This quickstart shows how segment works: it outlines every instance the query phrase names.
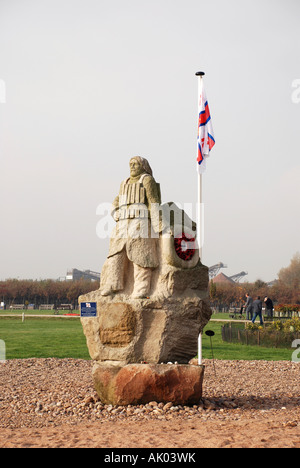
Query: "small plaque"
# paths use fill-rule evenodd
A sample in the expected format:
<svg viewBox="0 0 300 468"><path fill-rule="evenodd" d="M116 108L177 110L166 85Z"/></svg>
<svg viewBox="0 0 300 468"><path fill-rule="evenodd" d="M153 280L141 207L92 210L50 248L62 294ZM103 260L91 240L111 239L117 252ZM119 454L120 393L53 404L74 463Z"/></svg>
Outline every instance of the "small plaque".
<svg viewBox="0 0 300 468"><path fill-rule="evenodd" d="M80 316L83 317L96 317L97 315L97 303L95 302L84 302L82 303L81 304L81 311Z"/></svg>

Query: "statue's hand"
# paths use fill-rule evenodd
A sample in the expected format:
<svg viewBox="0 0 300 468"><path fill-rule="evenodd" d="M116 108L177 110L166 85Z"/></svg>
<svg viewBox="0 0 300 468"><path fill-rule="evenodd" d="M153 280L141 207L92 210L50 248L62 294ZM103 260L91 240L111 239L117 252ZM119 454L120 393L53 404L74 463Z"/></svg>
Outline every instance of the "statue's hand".
<svg viewBox="0 0 300 468"><path fill-rule="evenodd" d="M117 209L113 211L112 215L115 221L118 222L120 218L120 211L121 210Z"/></svg>

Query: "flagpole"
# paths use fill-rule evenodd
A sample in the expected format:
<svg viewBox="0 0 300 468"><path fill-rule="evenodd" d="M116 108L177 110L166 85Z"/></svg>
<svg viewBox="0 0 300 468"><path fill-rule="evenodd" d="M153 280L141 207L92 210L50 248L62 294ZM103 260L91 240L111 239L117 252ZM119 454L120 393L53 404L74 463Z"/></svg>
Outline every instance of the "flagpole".
<svg viewBox="0 0 300 468"><path fill-rule="evenodd" d="M198 233L199 251L200 259L202 263L203 248L202 229L201 223L202 205L203 200L202 195L203 195L202 188L202 173L198 173L198 195L197 199L198 209ZM198 340L198 365L202 365L202 332L199 333ZM204 72L200 71L195 73L198 78L198 100L200 95L200 89L202 85L202 78L205 74Z"/></svg>
<svg viewBox="0 0 300 468"><path fill-rule="evenodd" d="M198 230L199 236L198 240L199 244L199 252L201 263L202 261L202 233L201 235L202 228L201 223L202 191L202 174L198 174ZM198 366L202 365L202 330L199 334L198 339Z"/></svg>
<svg viewBox="0 0 300 468"><path fill-rule="evenodd" d="M203 192L202 187L202 173L198 174L198 200L197 198L198 206L198 228L199 236L198 234L199 250L199 254L201 262L202 264L203 245L202 228L201 224L202 218L202 208L203 210L202 203L202 196Z"/></svg>

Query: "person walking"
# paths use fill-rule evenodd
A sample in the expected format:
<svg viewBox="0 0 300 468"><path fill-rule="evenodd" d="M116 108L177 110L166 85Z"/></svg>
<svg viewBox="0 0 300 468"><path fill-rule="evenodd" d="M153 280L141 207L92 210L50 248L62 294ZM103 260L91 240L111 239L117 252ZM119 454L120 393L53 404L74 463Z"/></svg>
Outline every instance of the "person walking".
<svg viewBox="0 0 300 468"><path fill-rule="evenodd" d="M252 319L253 301L252 297L248 294L250 293L246 293L246 302L244 307L245 307L246 316L246 320L250 320Z"/></svg>
<svg viewBox="0 0 300 468"><path fill-rule="evenodd" d="M256 300L253 301L253 315L252 322L253 324L258 316L260 320L260 325L263 325L262 310L262 302L260 298L260 296L258 296Z"/></svg>

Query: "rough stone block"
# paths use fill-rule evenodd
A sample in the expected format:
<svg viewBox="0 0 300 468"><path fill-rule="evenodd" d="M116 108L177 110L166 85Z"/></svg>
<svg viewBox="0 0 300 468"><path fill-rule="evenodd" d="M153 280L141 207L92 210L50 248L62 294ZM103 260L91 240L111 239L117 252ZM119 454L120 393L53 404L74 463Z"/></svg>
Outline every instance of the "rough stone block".
<svg viewBox="0 0 300 468"><path fill-rule="evenodd" d="M202 396L202 387L204 372L204 366L169 364L130 364L123 366L117 366L106 363L95 363L93 371L93 378L95 388L102 402L106 404L121 405L133 404L131 405L145 404L151 401L186 405L198 403Z"/></svg>
<svg viewBox="0 0 300 468"><path fill-rule="evenodd" d="M197 296L164 298L159 300L148 299L142 300L124 296L104 297L96 291L81 297L80 301L93 301L97 302L98 317L81 318L82 324L91 358L97 361L116 361L123 364L146 362L151 363L169 362L188 363L197 353L197 345L199 333L208 321L211 315L211 310L207 302Z"/></svg>

